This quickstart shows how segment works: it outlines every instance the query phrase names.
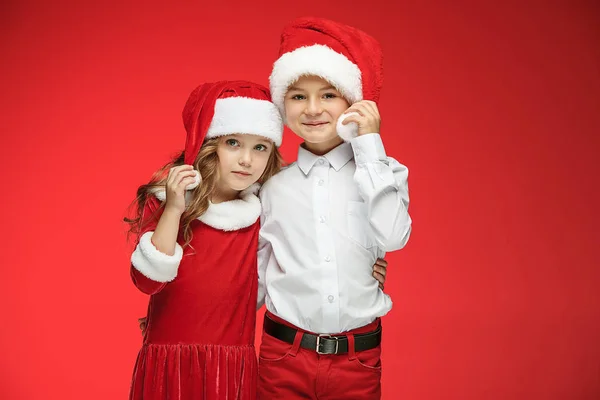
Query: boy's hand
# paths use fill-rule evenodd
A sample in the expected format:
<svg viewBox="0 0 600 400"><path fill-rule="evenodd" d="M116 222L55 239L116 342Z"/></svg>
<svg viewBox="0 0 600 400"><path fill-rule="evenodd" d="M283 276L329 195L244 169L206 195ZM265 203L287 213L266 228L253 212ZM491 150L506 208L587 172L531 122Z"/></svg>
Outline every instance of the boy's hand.
<svg viewBox="0 0 600 400"><path fill-rule="evenodd" d="M142 332L142 336L145 336L146 331L147 327L147 317L141 317L143 318L139 318L138 321L139 327Z"/></svg>
<svg viewBox="0 0 600 400"><path fill-rule="evenodd" d="M386 273L388 262L384 259L377 259L376 263L373 266L373 276L379 283L379 287L382 291L384 289L384 285L386 278Z"/></svg>
<svg viewBox="0 0 600 400"><path fill-rule="evenodd" d="M342 123L344 125L354 121L358 126L358 136L371 133L380 133L380 128L381 118L376 103L368 100L364 100L353 104L343 113L346 114L352 112L359 114L357 115L353 115L346 118Z"/></svg>

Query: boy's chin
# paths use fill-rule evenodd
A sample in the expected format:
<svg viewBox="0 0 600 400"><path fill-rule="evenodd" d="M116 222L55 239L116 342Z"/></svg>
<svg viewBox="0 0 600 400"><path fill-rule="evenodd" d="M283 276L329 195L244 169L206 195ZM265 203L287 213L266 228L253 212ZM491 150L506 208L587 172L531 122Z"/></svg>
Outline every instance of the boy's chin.
<svg viewBox="0 0 600 400"><path fill-rule="evenodd" d="M319 144L333 142L337 140L337 139L342 140L335 132L331 133L332 132L324 133L302 132L299 136L306 142L315 144Z"/></svg>

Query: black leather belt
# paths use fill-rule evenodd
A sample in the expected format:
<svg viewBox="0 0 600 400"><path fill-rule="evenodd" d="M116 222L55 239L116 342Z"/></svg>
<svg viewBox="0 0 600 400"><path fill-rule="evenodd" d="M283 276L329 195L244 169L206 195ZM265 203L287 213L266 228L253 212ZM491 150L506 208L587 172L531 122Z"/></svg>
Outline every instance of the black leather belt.
<svg viewBox="0 0 600 400"><path fill-rule="evenodd" d="M309 333L304 333L301 340L300 346L307 349L315 351L320 354L343 354L348 353L348 340L347 336L316 335ZM267 334L282 341L293 344L297 330L286 325L274 321L265 314L264 323L264 329ZM380 345L382 332L380 324L375 331L363 334L354 334L355 346L355 351L358 352L375 348Z"/></svg>

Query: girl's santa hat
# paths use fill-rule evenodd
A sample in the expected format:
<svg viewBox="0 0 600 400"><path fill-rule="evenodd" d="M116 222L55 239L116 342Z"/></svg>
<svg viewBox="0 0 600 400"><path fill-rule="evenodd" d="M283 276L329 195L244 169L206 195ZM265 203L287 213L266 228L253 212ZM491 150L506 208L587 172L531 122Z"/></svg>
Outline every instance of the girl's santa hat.
<svg viewBox="0 0 600 400"><path fill-rule="evenodd" d="M184 154L184 163L189 165L193 164L205 139L213 138L233 134L249 134L262 136L273 141L278 148L282 144L283 124L281 116L276 106L272 103L269 90L263 86L249 81L221 81L213 83L205 83L197 87L191 94L185 106L182 114L185 128L187 133ZM198 175L195 183L187 187L188 190L196 187L201 181Z"/></svg>
<svg viewBox="0 0 600 400"><path fill-rule="evenodd" d="M382 65L383 57L381 47L377 40L360 30L340 23L320 18L305 17L294 20L284 28L281 38L279 57L274 64L270 79L270 86L273 102L285 118L284 97L289 87L302 76L315 75L324 79L334 86L350 104L363 100L379 101L383 77ZM344 135L356 136L357 132L342 132L338 122L338 134L348 141ZM341 127L348 127L355 124L349 124Z"/></svg>

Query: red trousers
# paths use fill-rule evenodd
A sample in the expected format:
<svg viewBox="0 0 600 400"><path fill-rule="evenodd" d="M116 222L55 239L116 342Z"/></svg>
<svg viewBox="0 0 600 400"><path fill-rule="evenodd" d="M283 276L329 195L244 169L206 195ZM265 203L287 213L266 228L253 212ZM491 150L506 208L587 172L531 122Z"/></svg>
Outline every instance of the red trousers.
<svg viewBox="0 0 600 400"><path fill-rule="evenodd" d="M378 328L379 319L371 324L345 333L348 337L350 351L346 354L334 355L321 355L312 350L301 348L300 343L303 331L299 330L292 345L272 337L263 331L259 357L259 371L258 396L259 400L282 399L305 399L324 400L345 399L377 400L381 398L381 377L380 346L369 350L358 352L354 352L354 334L372 332ZM267 312L268 316L274 321L297 328L285 321Z"/></svg>

